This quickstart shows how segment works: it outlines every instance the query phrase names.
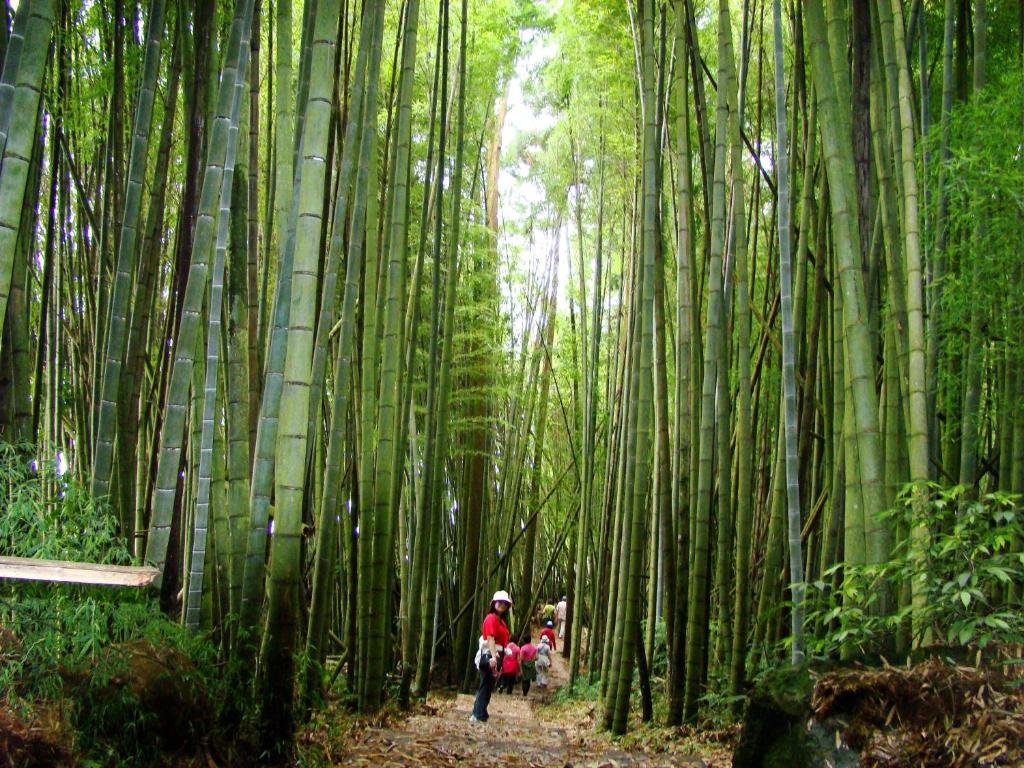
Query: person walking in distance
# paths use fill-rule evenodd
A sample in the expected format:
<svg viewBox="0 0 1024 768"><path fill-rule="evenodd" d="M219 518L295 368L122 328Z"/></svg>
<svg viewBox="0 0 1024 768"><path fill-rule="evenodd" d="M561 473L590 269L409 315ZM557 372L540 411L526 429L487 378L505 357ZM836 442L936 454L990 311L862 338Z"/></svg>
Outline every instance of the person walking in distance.
<svg viewBox="0 0 1024 768"><path fill-rule="evenodd" d="M555 613L555 622L558 629L557 636L560 639L564 637L564 632L567 614L567 598L563 595L556 606Z"/></svg>
<svg viewBox="0 0 1024 768"><path fill-rule="evenodd" d="M546 622L540 633L542 639L546 638L548 640L550 648L553 651L557 650L556 635L555 637L554 625L553 621L550 620Z"/></svg>
<svg viewBox="0 0 1024 768"><path fill-rule="evenodd" d="M519 661L520 649L515 643L510 641L503 656L502 665L501 676L498 683L498 691L507 693L511 695L520 672L520 663Z"/></svg>
<svg viewBox="0 0 1024 768"><path fill-rule="evenodd" d="M543 605L541 610L540 623L543 625L548 622L554 620L556 606L552 603L548 602Z"/></svg>
<svg viewBox="0 0 1024 768"><path fill-rule="evenodd" d="M537 678L537 663L538 649L532 642L532 638L530 634L526 634L522 639L524 644L521 646L519 655L520 665L521 685L524 698L528 695L531 685Z"/></svg>
<svg viewBox="0 0 1024 768"><path fill-rule="evenodd" d="M513 604L507 591L499 590L493 596L488 613L484 618L475 661L480 677L478 688L470 721L486 723L489 718L488 707L497 677L502 672L502 655L509 642L508 613Z"/></svg>
<svg viewBox="0 0 1024 768"><path fill-rule="evenodd" d="M548 671L551 665L551 659L552 649L547 635L542 635L540 643L537 649L536 665L537 683L537 688L546 688L548 684Z"/></svg>

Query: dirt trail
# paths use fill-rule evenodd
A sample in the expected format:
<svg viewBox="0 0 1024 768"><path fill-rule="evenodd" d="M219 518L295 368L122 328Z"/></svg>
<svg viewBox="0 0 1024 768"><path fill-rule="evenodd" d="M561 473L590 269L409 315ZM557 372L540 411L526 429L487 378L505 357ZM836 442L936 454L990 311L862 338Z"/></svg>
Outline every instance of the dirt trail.
<svg viewBox="0 0 1024 768"><path fill-rule="evenodd" d="M489 708L490 720L485 724L469 722L475 697L467 694L445 699L431 697L427 708L431 713L415 715L390 728L367 729L347 745L347 753L335 765L387 767L394 766L470 766L510 768L596 767L641 766L705 766L703 760L675 755L656 755L636 750L621 750L603 734L594 733L590 719L565 719L565 715L545 706L551 695L568 680L565 662L559 652L553 658L549 688L538 690L535 685L526 699L518 688L513 695L494 693Z"/></svg>

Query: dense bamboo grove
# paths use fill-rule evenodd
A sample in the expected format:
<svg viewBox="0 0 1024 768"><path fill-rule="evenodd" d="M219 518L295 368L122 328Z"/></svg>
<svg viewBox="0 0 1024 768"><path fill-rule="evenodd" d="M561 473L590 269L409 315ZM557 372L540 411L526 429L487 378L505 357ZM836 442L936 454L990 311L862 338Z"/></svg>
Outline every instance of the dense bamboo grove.
<svg viewBox="0 0 1024 768"><path fill-rule="evenodd" d="M717 697L738 696L761 670L812 656L904 651L941 635L921 578L888 570L865 608L850 585L944 532L928 523L941 489L961 485L956 504L1024 490L1024 162L1024 3L1003 1L535 0L221 0L0 0L0 438L106 497L135 559L160 567L160 609L214 638L223 655L242 659L273 735L286 734L332 691L366 712L421 696L434 684L472 685L478 622L496 588L513 593L515 633L529 631L532 606L567 594L570 608L563 648L574 685L599 687L605 728L624 733L639 688L642 719L693 720ZM897 618L867 638L845 630L850 610ZM1017 569L985 601L1013 609L1023 580Z"/></svg>

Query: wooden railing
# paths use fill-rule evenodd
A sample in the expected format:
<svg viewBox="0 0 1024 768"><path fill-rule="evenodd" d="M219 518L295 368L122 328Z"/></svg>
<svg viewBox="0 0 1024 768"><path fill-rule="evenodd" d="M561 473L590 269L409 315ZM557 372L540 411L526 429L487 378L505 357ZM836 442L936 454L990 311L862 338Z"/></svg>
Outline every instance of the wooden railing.
<svg viewBox="0 0 1024 768"><path fill-rule="evenodd" d="M146 587L153 583L158 574L158 569L148 566L140 567L107 565L81 562L61 561L16 557L0 556L0 579L8 579L131 587Z"/></svg>

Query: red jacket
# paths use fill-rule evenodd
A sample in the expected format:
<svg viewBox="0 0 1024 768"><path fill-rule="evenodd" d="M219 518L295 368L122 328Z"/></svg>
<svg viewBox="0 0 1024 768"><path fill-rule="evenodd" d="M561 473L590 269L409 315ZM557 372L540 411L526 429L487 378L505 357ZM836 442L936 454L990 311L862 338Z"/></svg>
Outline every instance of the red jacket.
<svg viewBox="0 0 1024 768"><path fill-rule="evenodd" d="M544 628L540 633L542 637L547 637L551 646L552 650L557 650L556 645L556 636L554 631L550 628Z"/></svg>
<svg viewBox="0 0 1024 768"><path fill-rule="evenodd" d="M510 635L507 624L497 613L488 613L483 622L482 626L481 635L485 640L489 637L493 637L497 646L503 648L509 643Z"/></svg>
<svg viewBox="0 0 1024 768"><path fill-rule="evenodd" d="M502 660L502 671L504 674L517 675L519 671L519 658L520 650L513 645L510 645Z"/></svg>

